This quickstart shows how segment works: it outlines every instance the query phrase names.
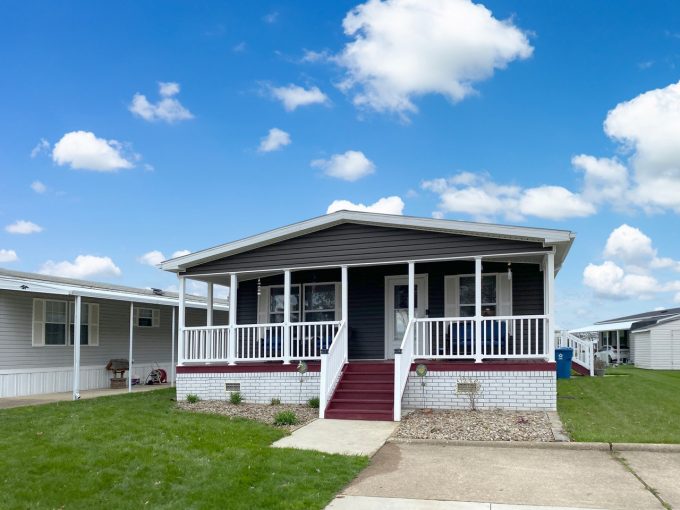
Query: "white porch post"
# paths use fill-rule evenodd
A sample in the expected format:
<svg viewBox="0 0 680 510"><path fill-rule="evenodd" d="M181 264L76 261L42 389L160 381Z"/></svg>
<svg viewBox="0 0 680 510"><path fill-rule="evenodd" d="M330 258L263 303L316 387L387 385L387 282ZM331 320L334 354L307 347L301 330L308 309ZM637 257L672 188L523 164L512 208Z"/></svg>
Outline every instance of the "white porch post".
<svg viewBox="0 0 680 510"><path fill-rule="evenodd" d="M134 304L132 301L130 304L129 337L129 346L128 369L128 392L132 392L132 378L133 356L133 348L134 326Z"/></svg>
<svg viewBox="0 0 680 510"><path fill-rule="evenodd" d="M546 307L547 322L548 326L547 333L547 348L546 359L550 362L555 362L555 331L554 308L554 278L555 274L554 267L554 252L550 252L546 254L546 261L544 275L547 290L546 295L547 300Z"/></svg>
<svg viewBox="0 0 680 510"><path fill-rule="evenodd" d="M284 270L284 329L283 362L285 364L290 364L290 351L291 353L290 344L291 339L290 330L290 309L291 287L291 270Z"/></svg>
<svg viewBox="0 0 680 510"><path fill-rule="evenodd" d="M408 317L410 323L415 317L415 266L414 262L409 262L408 265Z"/></svg>
<svg viewBox="0 0 680 510"><path fill-rule="evenodd" d="M348 360L348 333L349 329L348 320L348 266L341 266L341 320L345 323L344 336L344 340L343 338L345 349L344 358L346 363Z"/></svg>
<svg viewBox="0 0 680 510"><path fill-rule="evenodd" d="M184 354L185 318L186 305L185 301L186 287L186 280L184 277L178 276L179 280L179 298L178 302L179 306L178 329L178 335L177 340L178 344L177 353L177 364L182 367L184 360Z"/></svg>
<svg viewBox="0 0 680 510"><path fill-rule="evenodd" d="M230 278L229 305L229 334L228 357L228 365L235 365L237 333L236 327L237 323L237 304L238 282L238 278L236 273L231 273Z"/></svg>
<svg viewBox="0 0 680 510"><path fill-rule="evenodd" d="M482 257L475 257L475 363L481 363L483 358L482 353L482 294Z"/></svg>
<svg viewBox="0 0 680 510"><path fill-rule="evenodd" d="M206 326L213 326L214 294L214 284L211 282L207 284L207 291L206 314Z"/></svg>
<svg viewBox="0 0 680 510"><path fill-rule="evenodd" d="M616 336L616 346L617 354L616 356L617 364L620 364L620 341L621 331L617 329Z"/></svg>
<svg viewBox="0 0 680 510"><path fill-rule="evenodd" d="M175 385L176 372L175 359L175 349L176 327L176 309L173 305L172 310L172 317L171 340L171 364L169 378L170 376L170 385L173 386Z"/></svg>
<svg viewBox="0 0 680 510"><path fill-rule="evenodd" d="M73 340L74 350L73 385L73 394L72 396L73 400L77 400L81 397L79 393L80 387L80 361L81 339L81 318L82 298L79 294L75 296L74 325L74 336Z"/></svg>

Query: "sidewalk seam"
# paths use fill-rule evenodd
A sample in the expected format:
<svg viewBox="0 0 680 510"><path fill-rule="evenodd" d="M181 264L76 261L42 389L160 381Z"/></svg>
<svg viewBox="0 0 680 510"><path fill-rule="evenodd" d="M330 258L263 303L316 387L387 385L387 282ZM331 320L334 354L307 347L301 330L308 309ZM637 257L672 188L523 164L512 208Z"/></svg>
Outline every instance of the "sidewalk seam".
<svg viewBox="0 0 680 510"><path fill-rule="evenodd" d="M619 463L639 481L643 485L644 489L651 493L659 502L664 509L669 510L673 510L669 503L668 503L660 496L659 492L648 484L646 482L630 465L626 459L622 456L620 452L615 451L611 451L611 455L615 461Z"/></svg>

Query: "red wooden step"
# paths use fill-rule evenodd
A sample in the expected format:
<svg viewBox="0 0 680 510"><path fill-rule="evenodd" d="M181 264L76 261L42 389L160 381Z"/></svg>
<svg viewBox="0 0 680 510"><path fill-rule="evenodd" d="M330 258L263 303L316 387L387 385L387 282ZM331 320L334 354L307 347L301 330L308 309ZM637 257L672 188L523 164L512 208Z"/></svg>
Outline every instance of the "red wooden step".
<svg viewBox="0 0 680 510"><path fill-rule="evenodd" d="M373 400L385 400L393 402L393 393L392 389L384 390L381 391L370 388L362 389L347 389L343 387L337 387L334 397L345 400L350 399L362 400L366 399Z"/></svg>
<svg viewBox="0 0 680 510"><path fill-rule="evenodd" d="M386 391L393 392L394 384L393 380L389 382L367 381L341 381L337 386L337 390L363 390L382 391Z"/></svg>
<svg viewBox="0 0 680 510"><path fill-rule="evenodd" d="M386 399L361 399L351 398L347 399L334 396L329 407L331 409L342 409L365 410L382 410L389 411L393 410L393 401Z"/></svg>
<svg viewBox="0 0 680 510"><path fill-rule="evenodd" d="M373 381L378 382L384 382L386 383L394 380L394 374L380 373L362 372L364 373L347 373L343 374L342 380L350 382L369 382Z"/></svg>
<svg viewBox="0 0 680 510"><path fill-rule="evenodd" d="M357 373L370 372L375 373L377 372L394 374L394 364L378 363L349 363L347 367L346 366L346 371L352 373Z"/></svg>
<svg viewBox="0 0 680 510"><path fill-rule="evenodd" d="M326 410L325 417L329 419L365 420L380 421L393 421L393 411L348 410L339 410Z"/></svg>

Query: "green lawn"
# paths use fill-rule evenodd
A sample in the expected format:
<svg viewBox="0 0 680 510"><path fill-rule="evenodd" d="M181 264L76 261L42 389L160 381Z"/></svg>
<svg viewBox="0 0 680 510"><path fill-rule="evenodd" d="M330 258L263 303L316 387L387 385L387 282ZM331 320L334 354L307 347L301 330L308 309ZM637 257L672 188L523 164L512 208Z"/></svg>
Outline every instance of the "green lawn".
<svg viewBox="0 0 680 510"><path fill-rule="evenodd" d="M664 443L680 443L680 371L666 371L646 370L629 367L608 369L606 377L573 377L569 380L558 380L558 411L563 422L572 439L578 441Z"/></svg>
<svg viewBox="0 0 680 510"><path fill-rule="evenodd" d="M283 431L251 421L179 411L174 406L174 389L6 410L0 411L0 501L1 508L131 508L224 508L235 509L274 508L297 509L323 508L341 488L351 481L368 462L366 457L351 457L310 452L269 448L270 444L284 435Z"/></svg>

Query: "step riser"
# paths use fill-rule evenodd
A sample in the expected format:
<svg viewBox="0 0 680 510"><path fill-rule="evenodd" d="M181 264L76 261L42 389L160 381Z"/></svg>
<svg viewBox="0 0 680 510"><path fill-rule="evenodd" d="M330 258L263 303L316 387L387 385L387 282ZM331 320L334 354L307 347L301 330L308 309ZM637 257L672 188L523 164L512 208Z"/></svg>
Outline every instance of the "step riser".
<svg viewBox="0 0 680 510"><path fill-rule="evenodd" d="M342 402L332 401L329 408L333 410L356 410L393 411L393 403L391 402L382 403L366 402L359 400L354 400L347 402Z"/></svg>
<svg viewBox="0 0 680 510"><path fill-rule="evenodd" d="M373 372L389 373L392 374L394 373L394 369L393 365L378 365L356 366L350 364L345 370L350 373Z"/></svg>
<svg viewBox="0 0 680 510"><path fill-rule="evenodd" d="M389 392L393 392L394 387L393 383L371 382L349 382L343 381L338 384L337 389L340 390L363 390L378 391L382 392L386 391Z"/></svg>
<svg viewBox="0 0 680 510"><path fill-rule="evenodd" d="M338 410L334 411L328 410L325 415L326 418L331 419L361 420L374 421L393 421L393 416L392 412L367 414L359 411L344 411Z"/></svg>
<svg viewBox="0 0 680 510"><path fill-rule="evenodd" d="M358 391L339 388L335 394L335 398L346 400L350 399L355 400L369 399L370 400L388 400L393 403L393 392L389 391Z"/></svg>
<svg viewBox="0 0 680 510"><path fill-rule="evenodd" d="M391 374L344 374L342 378L342 382L371 382L394 383L394 376Z"/></svg>

